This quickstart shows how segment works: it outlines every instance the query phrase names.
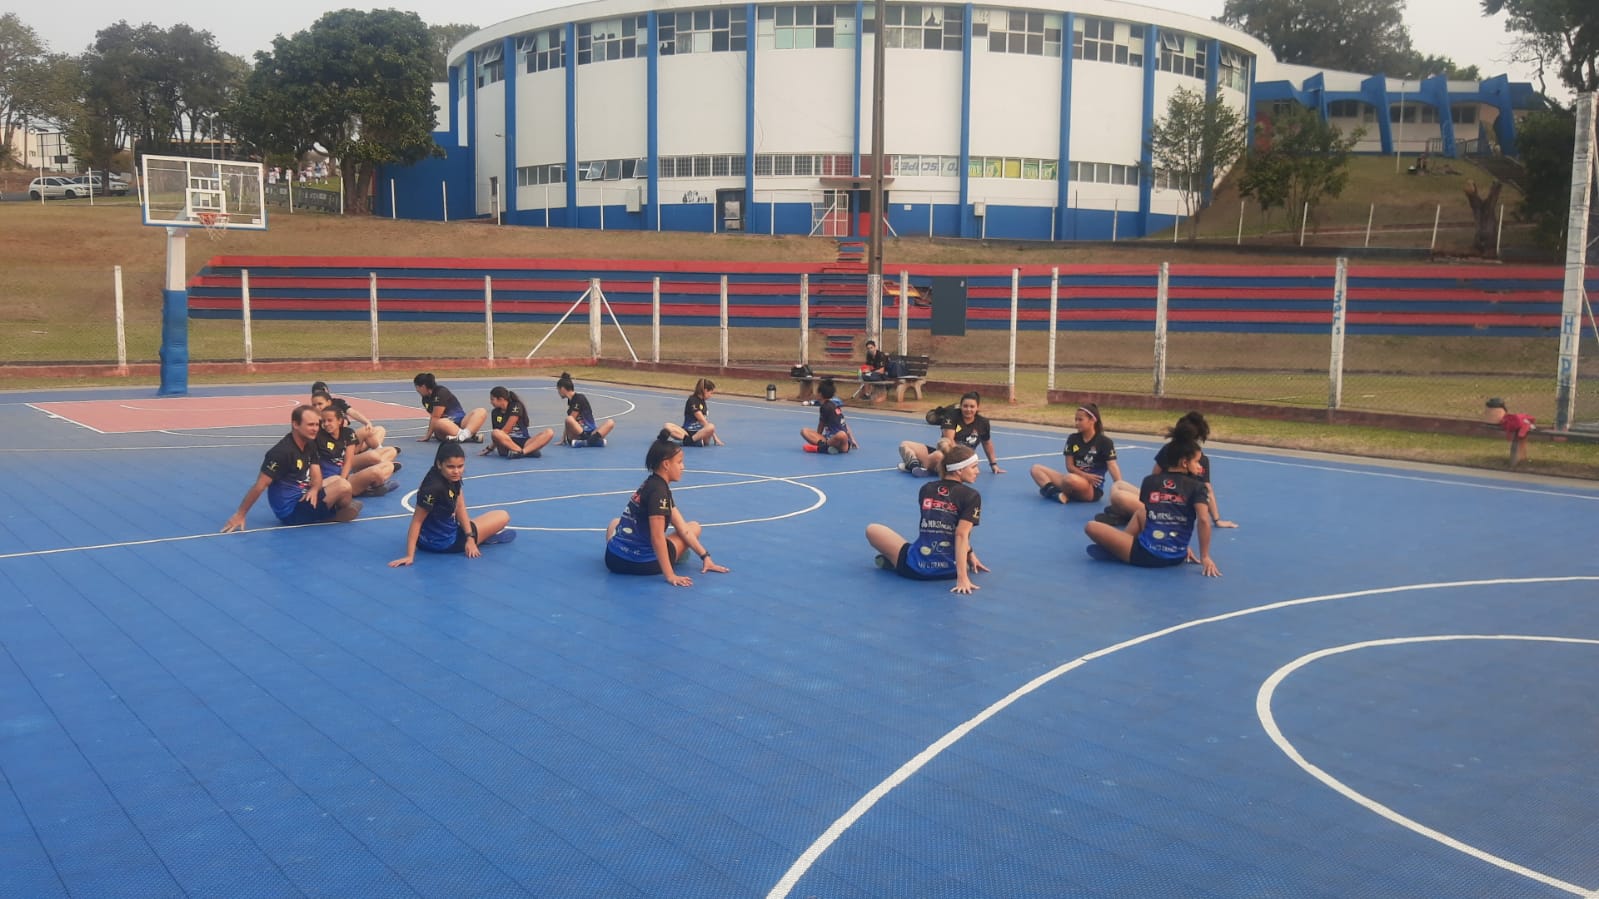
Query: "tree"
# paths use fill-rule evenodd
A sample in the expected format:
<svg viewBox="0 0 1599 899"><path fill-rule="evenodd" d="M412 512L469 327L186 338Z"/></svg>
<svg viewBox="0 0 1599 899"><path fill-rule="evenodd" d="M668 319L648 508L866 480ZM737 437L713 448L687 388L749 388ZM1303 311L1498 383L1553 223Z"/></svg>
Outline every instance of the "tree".
<svg viewBox="0 0 1599 899"><path fill-rule="evenodd" d="M1415 54L1403 17L1404 0L1228 0L1218 21L1240 28L1268 45L1280 62L1354 72L1400 74Z"/></svg>
<svg viewBox="0 0 1599 899"><path fill-rule="evenodd" d="M1360 128L1346 136L1337 128L1323 121L1315 111L1295 105L1274 115L1263 130L1263 138L1270 142L1252 156L1240 181L1241 195L1254 198L1263 211L1282 205L1295 214L1307 206L1314 207L1323 199L1339 196L1349 180L1348 167L1354 145L1365 135Z"/></svg>
<svg viewBox="0 0 1599 899"><path fill-rule="evenodd" d="M1570 212L1571 170L1575 147L1575 117L1566 110L1531 112L1517 127L1517 148L1525 170L1522 201L1516 211L1521 219L1532 224L1534 239L1539 245L1552 250L1559 250Z"/></svg>
<svg viewBox="0 0 1599 899"><path fill-rule="evenodd" d="M411 164L442 152L430 135L436 115L432 97L431 48L427 27L416 14L389 9L366 11L347 9L328 13L304 32L274 39L272 51L256 53L256 66L228 116L241 135L266 152L300 154L316 147L336 159L343 181L347 209L368 210L379 164Z"/></svg>
<svg viewBox="0 0 1599 899"><path fill-rule="evenodd" d="M431 65L434 81L443 81L448 79L448 52L457 43L469 35L479 30L478 26L465 24L428 25L428 34L432 47L432 60Z"/></svg>
<svg viewBox="0 0 1599 899"><path fill-rule="evenodd" d="M1469 180L1464 191L1473 216L1474 224L1474 252L1481 256L1489 256L1489 246L1496 244L1497 211L1503 184L1495 179L1486 195L1480 193L1474 180Z"/></svg>
<svg viewBox="0 0 1599 899"><path fill-rule="evenodd" d="M1181 197L1185 212L1191 223L1191 238L1197 237L1198 218L1218 175L1231 168L1244 151L1247 132L1241 115L1219 98L1207 101L1200 93L1181 87L1169 99L1165 116L1154 124L1151 133L1151 154L1153 167Z"/></svg>
<svg viewBox="0 0 1599 899"><path fill-rule="evenodd" d="M27 25L14 13L0 14L0 147L6 148L7 156L0 160L0 167L8 164L16 130L30 117L27 105L30 94L30 82L35 75L37 67L45 55L45 47L32 27Z"/></svg>
<svg viewBox="0 0 1599 899"><path fill-rule="evenodd" d="M1599 5L1590 0L1482 0L1482 10L1489 15L1507 12L1506 30L1518 35L1517 60L1538 63L1541 88L1545 65L1555 68L1562 82L1574 91L1599 91Z"/></svg>

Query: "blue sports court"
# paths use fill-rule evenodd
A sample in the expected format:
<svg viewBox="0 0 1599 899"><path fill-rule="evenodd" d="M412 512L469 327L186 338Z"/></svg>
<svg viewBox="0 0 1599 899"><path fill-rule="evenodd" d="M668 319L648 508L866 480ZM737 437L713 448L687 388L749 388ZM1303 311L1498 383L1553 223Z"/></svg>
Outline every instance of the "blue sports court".
<svg viewBox="0 0 1599 899"><path fill-rule="evenodd" d="M663 422L680 420L683 393L578 382L599 416L618 420L606 448L547 447L540 459L479 458L470 446L465 497L473 508L506 508L520 539L472 559L424 554L397 570L414 490L432 457L410 380L334 385L383 417L404 464L401 490L367 502L357 522L283 529L259 501L243 533L218 534L287 423L302 384L196 388L212 404L116 432L86 422L93 402L165 410L149 389L0 394L0 897L1290 897L1593 896L1599 889L1599 780L1593 773L1599 684L1599 485L1226 446L1223 432L1209 448L1222 513L1241 527L1215 532L1221 579L1089 560L1082 526L1099 507L1042 501L1026 474L1032 462L1060 465L1063 430L995 423L994 444L1007 474L979 476L984 512L972 542L992 570L969 597L877 570L862 531L871 521L914 532L918 481L893 469L899 440L937 438L919 414L849 408L860 451L838 457L800 452L799 429L817 421L813 407L715 395L709 410L727 447L689 450L675 500L729 574L693 574L692 588L604 571L602 532L645 476L643 453ZM522 395L538 427L561 425L553 377L443 380L472 408L502 381ZM1108 415L1123 474L1137 483L1159 443L1121 433ZM236 411L259 407L265 423L238 424Z"/></svg>

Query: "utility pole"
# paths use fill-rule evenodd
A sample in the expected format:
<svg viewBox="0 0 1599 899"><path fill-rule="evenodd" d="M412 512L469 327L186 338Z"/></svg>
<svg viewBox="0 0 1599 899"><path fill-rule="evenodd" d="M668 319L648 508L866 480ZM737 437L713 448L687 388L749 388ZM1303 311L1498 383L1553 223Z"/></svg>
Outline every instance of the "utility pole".
<svg viewBox="0 0 1599 899"><path fill-rule="evenodd" d="M867 312L867 338L881 344L881 330L883 287L883 219L885 212L884 170L885 166L884 143L885 76L886 44L885 38L886 0L874 0L875 26L873 53L873 85L872 108L870 205L868 240Z"/></svg>

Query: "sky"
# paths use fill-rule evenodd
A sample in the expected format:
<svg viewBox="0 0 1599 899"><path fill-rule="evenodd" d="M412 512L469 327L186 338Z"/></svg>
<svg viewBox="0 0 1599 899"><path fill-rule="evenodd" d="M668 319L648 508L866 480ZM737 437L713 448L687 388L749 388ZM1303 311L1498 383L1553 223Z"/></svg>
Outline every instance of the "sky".
<svg viewBox="0 0 1599 899"><path fill-rule="evenodd" d="M105 0L82 0L76 3L38 4L17 13L55 52L80 52L91 44L96 31L123 18L136 25L146 21L165 28L183 22L197 29L212 32L222 49L250 59L255 51L269 48L274 37L306 29L328 10L345 6L361 7L360 2L330 3L325 0L275 0L269 3L218 3L213 0L163 0L159 3L135 4ZM1513 80L1534 81L1532 68L1508 63L1509 50L1502 16L1489 18L1482 15L1479 0L1408 0L1405 17L1414 45L1424 53L1450 56L1460 65L1476 64L1485 76L1508 72ZM563 0L417 0L381 5L415 12L428 24L468 23L483 27L535 11L571 4ZM1225 0L1143 0L1139 5L1179 11L1207 18L1220 14Z"/></svg>

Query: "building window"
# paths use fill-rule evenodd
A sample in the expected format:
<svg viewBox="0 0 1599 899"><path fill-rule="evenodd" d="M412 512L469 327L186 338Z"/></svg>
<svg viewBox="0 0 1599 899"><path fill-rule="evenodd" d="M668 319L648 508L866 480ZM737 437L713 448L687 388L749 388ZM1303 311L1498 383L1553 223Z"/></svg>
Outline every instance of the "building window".
<svg viewBox="0 0 1599 899"><path fill-rule="evenodd" d="M1206 41L1181 32L1161 30L1158 34L1160 49L1158 68L1163 71L1203 80L1206 78L1207 60Z"/></svg>
<svg viewBox="0 0 1599 899"><path fill-rule="evenodd" d="M1451 121L1457 125L1467 125L1476 124L1478 120L1478 108L1474 105L1451 106Z"/></svg>
<svg viewBox="0 0 1599 899"><path fill-rule="evenodd" d="M1429 104L1413 103L1407 102L1402 104L1389 106L1390 122L1396 124L1413 124L1419 122L1425 124L1436 124L1439 120L1437 108Z"/></svg>
<svg viewBox="0 0 1599 899"><path fill-rule="evenodd" d="M1232 88L1241 91L1247 91L1249 83L1249 57L1241 51L1223 45L1220 51L1218 78L1219 86Z"/></svg>
<svg viewBox="0 0 1599 899"><path fill-rule="evenodd" d="M1037 180L1055 181L1058 177L1058 160L1034 159L1010 157L984 157L972 156L969 161L968 172L970 178ZM958 160L953 169L958 172Z"/></svg>
<svg viewBox="0 0 1599 899"><path fill-rule="evenodd" d="M664 56L716 52L744 52L747 48L747 28L746 13L744 7L727 8L659 13L657 24L660 54Z"/></svg>
<svg viewBox="0 0 1599 899"><path fill-rule="evenodd" d="M890 174L903 177L921 176L926 177L959 177L959 156L951 156L927 154L923 155L899 154L892 158L889 169Z"/></svg>
<svg viewBox="0 0 1599 899"><path fill-rule="evenodd" d="M1357 100L1339 100L1328 103L1328 114L1330 118L1360 118L1362 114L1362 108L1367 105Z"/></svg>
<svg viewBox="0 0 1599 899"><path fill-rule="evenodd" d="M714 178L743 177L746 171L746 160L744 154L722 154L669 157L663 157L660 162L658 177L662 179L681 178ZM640 159L637 177L645 177L644 161ZM756 169L759 175L762 164L762 156L757 156ZM768 162L773 158L769 155L764 157Z"/></svg>
<svg viewBox="0 0 1599 899"><path fill-rule="evenodd" d="M1100 162L1072 161L1069 166L1069 180L1076 183L1095 183L1128 186L1137 186L1139 182L1140 169L1138 165L1128 165ZM1157 175L1156 184L1160 181Z"/></svg>
<svg viewBox="0 0 1599 899"><path fill-rule="evenodd" d="M855 7L851 5L819 5L815 6L759 6L757 13L757 47L765 49L855 48L856 44L855 25Z"/></svg>
<svg viewBox="0 0 1599 899"><path fill-rule="evenodd" d="M524 36L518 39L518 50L519 62L528 74L564 67L564 28L555 28Z"/></svg>
<svg viewBox="0 0 1599 899"><path fill-rule="evenodd" d="M1062 26L1062 14L1000 9L976 9L973 18L973 41L986 37L990 52L1057 57L1061 56Z"/></svg>
<svg viewBox="0 0 1599 899"><path fill-rule="evenodd" d="M1075 19L1073 38L1073 58L1079 60L1109 62L1142 69L1144 62L1145 25L1085 17Z"/></svg>
<svg viewBox="0 0 1599 899"><path fill-rule="evenodd" d="M481 88L504 80L503 44L496 43L482 49L479 54L479 60L477 86Z"/></svg>
<svg viewBox="0 0 1599 899"><path fill-rule="evenodd" d="M886 48L946 50L960 51L962 47L964 12L963 7L907 4L891 4L887 6L884 31Z"/></svg>
<svg viewBox="0 0 1599 899"><path fill-rule="evenodd" d="M647 17L642 15L577 24L577 63L581 65L609 60L642 57L647 55L647 40L648 36Z"/></svg>
<svg viewBox="0 0 1599 899"><path fill-rule="evenodd" d="M518 168L518 185L522 187L536 186L550 184L561 184L565 182L563 164L542 165ZM580 171L582 166L587 164L580 164Z"/></svg>
<svg viewBox="0 0 1599 899"><path fill-rule="evenodd" d="M648 169L646 158L625 158L620 159L594 160L579 162L577 168L579 175L578 180L583 182L628 180L647 177Z"/></svg>

